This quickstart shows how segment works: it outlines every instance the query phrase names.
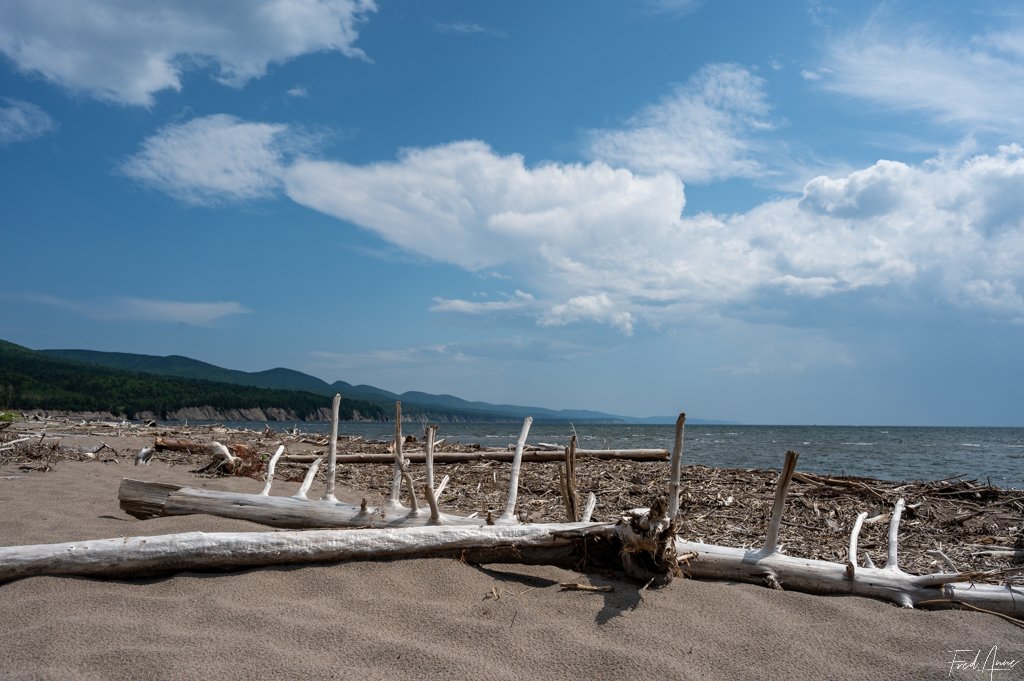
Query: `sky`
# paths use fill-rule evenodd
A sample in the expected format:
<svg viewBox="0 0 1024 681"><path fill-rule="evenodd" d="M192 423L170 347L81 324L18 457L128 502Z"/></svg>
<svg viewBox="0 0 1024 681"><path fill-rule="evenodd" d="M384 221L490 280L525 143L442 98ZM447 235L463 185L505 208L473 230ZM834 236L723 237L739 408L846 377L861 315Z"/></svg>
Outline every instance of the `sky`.
<svg viewBox="0 0 1024 681"><path fill-rule="evenodd" d="M767 424L908 425L1024 425L1024 9L1018 3L665 0L456 1L374 0L0 0L0 338L35 349L68 348L184 356L247 372L283 366L324 378L501 403L598 410L631 416L675 415Z"/></svg>

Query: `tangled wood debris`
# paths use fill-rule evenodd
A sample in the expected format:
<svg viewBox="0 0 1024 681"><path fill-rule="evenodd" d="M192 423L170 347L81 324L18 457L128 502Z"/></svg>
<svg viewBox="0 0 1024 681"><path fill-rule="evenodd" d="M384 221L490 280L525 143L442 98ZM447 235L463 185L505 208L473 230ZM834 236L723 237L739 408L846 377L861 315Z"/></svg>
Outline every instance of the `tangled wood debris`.
<svg viewBox="0 0 1024 681"><path fill-rule="evenodd" d="M867 478L835 478L796 473L798 454L790 450L778 475L756 471L725 471L734 479L719 481L720 472L691 467L685 484L682 475L682 439L685 415L680 414L670 463L668 497L656 498L646 507L621 510L632 493L666 487L663 468L649 484L634 471L619 471L618 488L604 490L620 503L613 522L591 521L597 502L592 490L582 515L578 509L579 471L574 443L565 450L564 468L558 471L557 494L551 495L550 483L539 479L534 490L520 480L522 459L532 419L527 417L515 449L503 513L488 509L485 519L439 512L442 491L449 476L435 489L433 470L435 430L427 430L425 483L418 484L403 450L400 404L396 404L396 425L390 493L385 503L372 507L341 502L335 496L339 399L335 396L325 496L316 501L306 497L322 459L309 466L300 490L290 498L268 494L286 446L280 443L270 460L251 445L225 445L216 439L196 445L177 443L169 448L194 456L193 448L215 456L213 462L196 471L208 474L224 470L251 476L266 467L266 483L260 494L239 494L124 479L119 495L122 508L138 518L206 512L285 528L350 527L371 529L164 535L0 548L0 581L41 574L128 576L152 572L346 560L451 556L478 563L499 562L543 563L581 569L613 569L650 584L665 585L685 570L696 578L737 580L817 594L852 594L884 599L906 607L972 607L1019 619L1024 613L1021 558L1021 495L963 479L893 484ZM901 521L906 512L909 522L929 526L932 547L923 551L931 562L916 576L899 554ZM944 549L936 540L934 525L959 528L961 535L984 532L973 541ZM880 547L870 528L886 526L884 567L877 567L871 549ZM767 530L761 533L768 506L757 493L760 487L774 488ZM600 490L609 477L609 466L599 462L594 486ZM521 489L532 497L534 518L517 504ZM136 463L149 463L161 439L138 453ZM742 540L718 543L704 539L716 527L725 536ZM569 515L569 523L548 522L543 511ZM0 449L13 452L33 439L25 436ZM846 502L857 512L846 534ZM898 496L890 514L881 506L889 494ZM832 540L849 536L845 557ZM787 514L787 506L801 506L804 517ZM79 454L94 458L102 446ZM418 504L417 493L422 493L429 509ZM965 567L968 558L985 567ZM494 462L470 464L478 470ZM403 486L410 506L402 505ZM818 551L826 558L808 557Z"/></svg>
<svg viewBox="0 0 1024 681"><path fill-rule="evenodd" d="M779 541L788 553L826 561L845 561L848 539L859 512L868 511L859 536L859 553L878 565L885 562L887 529L896 500L907 499L900 534L902 568L920 574L939 569L983 571L1024 565L1024 491L999 488L961 477L938 481L895 482L868 478L824 476L795 472ZM0 432L0 465L14 465L24 471L46 472L66 460L130 464L139 450L117 444L127 436L152 438L160 464L193 467L197 476L212 477L233 474L263 480L271 453L282 444L287 452L277 463L277 478L301 482L309 461L323 455L330 438L325 434L246 430L204 425L175 427L109 422L89 423L65 421L20 424ZM678 533L695 541L746 548L758 546L772 508L776 471L682 466ZM650 490L666 480L668 463L596 458L583 454L574 459L575 488L583 495L594 493L597 499L593 520L613 520L622 509L640 507L650 502ZM482 446L438 440L434 443L435 467L450 480L437 502L449 511L464 515L500 515L504 508L508 463L491 459L444 463L443 454L486 454ZM556 452L556 461L531 462L521 469L519 509L530 523L575 521L568 514L560 477L565 471L563 452ZM338 466L337 485L366 493L372 505L390 494L392 464L368 463ZM395 443L342 435L337 438L339 464L349 455L393 456ZM233 469L213 454L214 441L221 441L245 463ZM422 458L424 443L409 435L402 452L413 463ZM89 445L68 446L69 436L89 436ZM416 485L424 483L422 467L411 470ZM326 469L319 470L316 481L326 484Z"/></svg>

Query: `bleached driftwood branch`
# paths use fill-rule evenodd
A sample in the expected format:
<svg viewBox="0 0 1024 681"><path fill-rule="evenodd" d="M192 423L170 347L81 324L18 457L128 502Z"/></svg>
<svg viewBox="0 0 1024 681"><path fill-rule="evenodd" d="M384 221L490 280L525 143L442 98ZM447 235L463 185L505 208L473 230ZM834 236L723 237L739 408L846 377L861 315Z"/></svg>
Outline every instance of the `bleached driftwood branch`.
<svg viewBox="0 0 1024 681"><path fill-rule="evenodd" d="M336 530L224 533L193 532L158 536L105 539L42 545L0 548L0 582L38 575L72 575L106 577L128 577L189 570L209 570L292 564L448 556L476 564L495 563L548 564L574 569L593 568L622 570L634 578L664 583L671 580L676 566L667 517L654 518L645 513L627 515L617 523L583 523L467 526L459 525L367 529L358 531Z"/></svg>
<svg viewBox="0 0 1024 681"><path fill-rule="evenodd" d="M332 401L332 424L328 463L327 480L327 486L323 500L332 502L337 501L335 495L336 473L337 442L339 423L339 415L341 398L341 394L336 394Z"/></svg>

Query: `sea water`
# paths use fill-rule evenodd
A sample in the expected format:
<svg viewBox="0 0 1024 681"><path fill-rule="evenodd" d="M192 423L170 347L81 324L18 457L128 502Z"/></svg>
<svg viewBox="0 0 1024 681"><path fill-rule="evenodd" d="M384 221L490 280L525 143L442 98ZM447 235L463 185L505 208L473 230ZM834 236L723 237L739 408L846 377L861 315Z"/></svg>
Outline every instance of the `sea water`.
<svg viewBox="0 0 1024 681"><path fill-rule="evenodd" d="M827 475L855 475L891 480L939 480L959 476L1002 487L1024 489L1024 428L812 426L716 425L688 425L685 430L683 463L733 468L780 469L787 449L799 452L798 470ZM527 443L567 444L575 427L580 449L672 448L675 434L673 425L555 424L534 422ZM478 443L486 447L505 447L516 442L521 429L520 423L482 423L474 424L440 424L437 437L462 443ZM385 422L341 422L340 433L375 440L388 440L394 437L394 424ZM278 431L296 427L307 432L329 432L330 424L271 422L270 427ZM423 424L405 422L402 433L419 437L423 435ZM232 423L227 425L261 430L269 424L265 423Z"/></svg>

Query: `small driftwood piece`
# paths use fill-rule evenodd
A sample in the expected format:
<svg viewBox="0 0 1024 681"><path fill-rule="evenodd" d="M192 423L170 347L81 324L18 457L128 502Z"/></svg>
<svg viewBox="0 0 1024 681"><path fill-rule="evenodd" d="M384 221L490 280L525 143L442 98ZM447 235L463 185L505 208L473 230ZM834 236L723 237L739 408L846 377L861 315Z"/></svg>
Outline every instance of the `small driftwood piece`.
<svg viewBox="0 0 1024 681"><path fill-rule="evenodd" d="M577 489L576 462L576 444L577 438L574 434L565 450L564 457L564 466L560 471L560 488L567 516L570 520L578 522L581 518L579 503L579 497Z"/></svg>
<svg viewBox="0 0 1024 681"><path fill-rule="evenodd" d="M323 500L333 502L337 501L335 494L336 472L337 443L339 424L339 415L341 398L341 394L336 394L333 399L332 404L332 426L329 452L327 478L327 488Z"/></svg>
<svg viewBox="0 0 1024 681"><path fill-rule="evenodd" d="M211 462L196 472L207 472L220 469L232 474L237 473L249 463L259 461L258 452L251 446L244 444L233 444L225 445L217 441L207 442L167 438L156 436L152 447L146 447L136 455L135 465L149 464L156 452L165 451L171 451L195 454L205 454L212 457Z"/></svg>

